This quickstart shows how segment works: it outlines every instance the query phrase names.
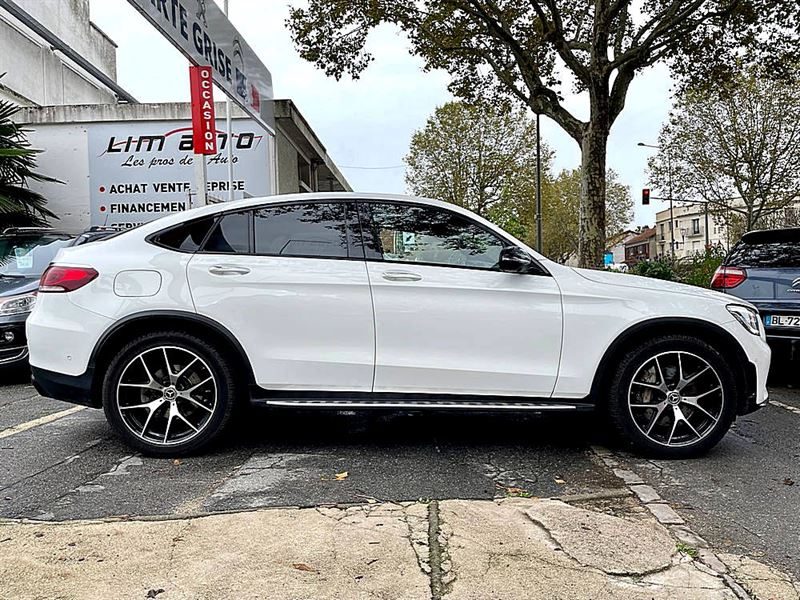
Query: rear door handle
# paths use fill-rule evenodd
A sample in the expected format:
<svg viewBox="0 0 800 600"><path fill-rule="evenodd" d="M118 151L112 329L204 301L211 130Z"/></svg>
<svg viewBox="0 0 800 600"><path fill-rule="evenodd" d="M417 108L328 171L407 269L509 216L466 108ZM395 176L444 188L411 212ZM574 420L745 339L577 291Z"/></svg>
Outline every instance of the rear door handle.
<svg viewBox="0 0 800 600"><path fill-rule="evenodd" d="M419 274L407 271L391 270L393 271L385 271L381 276L386 280L391 281L406 282L419 281L423 278Z"/></svg>
<svg viewBox="0 0 800 600"><path fill-rule="evenodd" d="M214 275L226 276L231 275L245 275L250 273L250 268L233 265L214 265L208 269L208 272Z"/></svg>

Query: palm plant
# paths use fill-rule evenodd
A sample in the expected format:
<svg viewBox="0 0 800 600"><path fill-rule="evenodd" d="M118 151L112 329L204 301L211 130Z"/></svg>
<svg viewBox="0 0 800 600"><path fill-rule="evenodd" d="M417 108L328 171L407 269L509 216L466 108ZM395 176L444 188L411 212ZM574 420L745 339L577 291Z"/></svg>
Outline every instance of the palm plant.
<svg viewBox="0 0 800 600"><path fill-rule="evenodd" d="M46 207L46 198L28 186L31 181L62 183L57 180L34 171L36 164L36 155L42 151L31 148L26 138L24 130L12 120L12 116L19 111L19 107L8 101L0 100L0 232L7 226L38 226L45 225L48 218L59 218Z"/></svg>

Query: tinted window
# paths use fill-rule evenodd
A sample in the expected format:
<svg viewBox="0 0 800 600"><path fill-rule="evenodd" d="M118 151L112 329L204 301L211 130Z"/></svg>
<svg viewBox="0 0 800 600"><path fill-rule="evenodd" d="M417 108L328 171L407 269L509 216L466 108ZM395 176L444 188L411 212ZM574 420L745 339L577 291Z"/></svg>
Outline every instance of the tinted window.
<svg viewBox="0 0 800 600"><path fill-rule="evenodd" d="M764 243L749 243L742 241L733 248L726 262L730 265L748 267L781 268L800 268L800 242L790 241L779 241Z"/></svg>
<svg viewBox="0 0 800 600"><path fill-rule="evenodd" d="M203 252L212 253L250 253L250 225L252 213L248 211L246 212L232 213L224 215L219 219L210 234L203 247Z"/></svg>
<svg viewBox="0 0 800 600"><path fill-rule="evenodd" d="M436 208L410 205L369 203L368 210L371 214L371 234L365 242L368 250L377 247L381 258L388 261L425 263L447 266L461 266L490 269L497 267L500 253L505 244L501 239L464 217L453 212Z"/></svg>
<svg viewBox="0 0 800 600"><path fill-rule="evenodd" d="M209 217L184 224L160 233L155 236L153 241L159 245L175 250L189 252L196 252L214 222L214 217ZM84 239L74 244L77 245L98 239L110 237L117 234L101 234L87 233L83 235Z"/></svg>
<svg viewBox="0 0 800 600"><path fill-rule="evenodd" d="M257 210L255 214L255 249L257 254L302 257L323 257L344 258L348 257L348 234L346 222L345 207L343 203L311 203L270 207Z"/></svg>

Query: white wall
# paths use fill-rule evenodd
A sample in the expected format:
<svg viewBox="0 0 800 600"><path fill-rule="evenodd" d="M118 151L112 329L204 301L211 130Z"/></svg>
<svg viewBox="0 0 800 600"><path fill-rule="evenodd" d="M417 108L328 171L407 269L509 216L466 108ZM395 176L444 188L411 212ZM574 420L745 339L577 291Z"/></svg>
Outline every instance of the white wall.
<svg viewBox="0 0 800 600"><path fill-rule="evenodd" d="M31 187L45 196L48 200L48 208L59 216L59 220L50 221L54 228L71 232L80 232L90 225L89 178L87 131L85 124L73 123L69 124L38 125L29 132L28 137L33 147L46 149L37 159L37 172L61 179L65 184L32 182Z"/></svg>
<svg viewBox="0 0 800 600"><path fill-rule="evenodd" d="M62 54L51 49L50 45L5 11L0 9L0 73L6 72L0 83L11 92L0 90L0 96L25 105L51 105L85 103L112 103L116 101L114 95ZM89 0L14 0L20 7L112 79L116 79L116 44L89 21Z"/></svg>

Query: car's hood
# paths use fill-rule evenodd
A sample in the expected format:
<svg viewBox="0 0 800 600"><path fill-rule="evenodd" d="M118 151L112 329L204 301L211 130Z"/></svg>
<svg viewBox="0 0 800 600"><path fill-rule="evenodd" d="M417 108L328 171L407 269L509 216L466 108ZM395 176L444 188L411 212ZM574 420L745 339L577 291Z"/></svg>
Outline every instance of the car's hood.
<svg viewBox="0 0 800 600"><path fill-rule="evenodd" d="M39 281L39 277L11 278L0 276L0 297L6 297L29 292L34 291L37 289Z"/></svg>
<svg viewBox="0 0 800 600"><path fill-rule="evenodd" d="M694 296L727 303L735 302L748 305L751 304L738 298L735 299L728 295L718 292L694 286L651 278L615 272L575 268L574 271L586 279L598 283L631 288L643 289L660 292Z"/></svg>

